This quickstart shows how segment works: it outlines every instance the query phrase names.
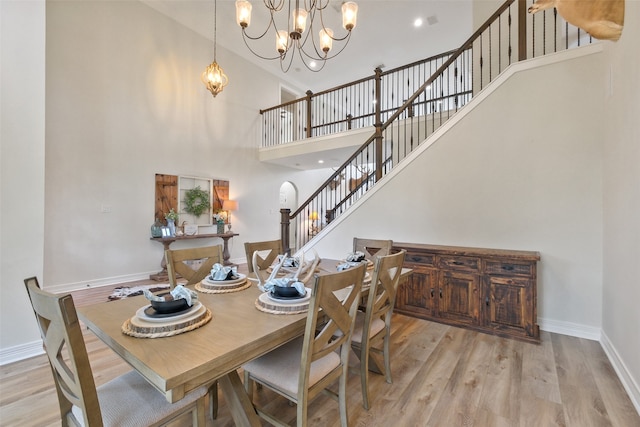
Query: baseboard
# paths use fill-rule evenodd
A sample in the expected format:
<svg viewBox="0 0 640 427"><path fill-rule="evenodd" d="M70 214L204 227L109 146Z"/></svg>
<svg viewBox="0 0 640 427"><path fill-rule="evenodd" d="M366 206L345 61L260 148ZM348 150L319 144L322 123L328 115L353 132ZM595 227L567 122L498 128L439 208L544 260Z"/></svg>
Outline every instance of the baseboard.
<svg viewBox="0 0 640 427"><path fill-rule="evenodd" d="M565 335L587 339L596 341L600 341L602 332L600 328L592 327L580 324L573 323L541 318L539 316L538 321L539 329L549 332Z"/></svg>
<svg viewBox="0 0 640 427"><path fill-rule="evenodd" d="M20 345L5 349L0 349L0 366L19 361L44 354L44 351L42 345L42 340L38 340L33 342Z"/></svg>
<svg viewBox="0 0 640 427"><path fill-rule="evenodd" d="M602 337L600 341L601 345L628 395L637 412L640 414L640 387L621 358L613 345L604 332L602 332Z"/></svg>
<svg viewBox="0 0 640 427"><path fill-rule="evenodd" d="M117 276L94 280L72 283L50 286L45 286L45 290L52 293L60 293L71 292L86 289L94 288L111 285L137 281L144 280L148 280L151 274L157 273L157 271L153 271L149 272L139 273L128 275Z"/></svg>

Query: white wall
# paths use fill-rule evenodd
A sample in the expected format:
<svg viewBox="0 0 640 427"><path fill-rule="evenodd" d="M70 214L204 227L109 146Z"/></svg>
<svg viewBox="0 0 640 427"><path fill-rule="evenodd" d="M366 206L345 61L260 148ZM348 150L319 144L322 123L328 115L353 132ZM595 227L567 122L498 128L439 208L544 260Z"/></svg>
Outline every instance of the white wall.
<svg viewBox="0 0 640 427"><path fill-rule="evenodd" d="M66 1L49 3L47 9L46 233L44 264L45 286L78 287L96 280L116 282L124 278L157 272L163 251L162 245L149 240L149 228L154 220L155 173L209 177L230 180L230 196L239 201L240 210L234 214L234 230L241 235L231 242L231 259L244 259L244 240L270 239L279 236L279 188L283 181L295 182L304 197L320 179L292 169L260 163L256 156L261 123L258 107L277 103L279 96L279 80L218 46L217 60L229 77L230 84L214 99L200 81L200 74L212 60L213 43L139 2ZM101 213L103 205L111 208L111 213Z"/></svg>
<svg viewBox="0 0 640 427"><path fill-rule="evenodd" d="M355 212L340 223L315 247L326 256L341 256L351 249L351 237L390 238L394 241L539 251L542 257L538 267L538 313L540 324L548 330L570 329L571 333L598 339L602 323L602 152L603 130L601 125L604 70L601 52L516 73L482 101L482 96L474 97L475 108L466 110L466 116L392 179L386 181L373 196L365 199ZM513 69L523 69L532 64L543 64L548 59L516 65ZM565 58L568 54L559 54L555 58ZM590 52L600 51L589 46Z"/></svg>
<svg viewBox="0 0 640 427"><path fill-rule="evenodd" d="M259 107L279 102L280 81L218 46L218 61L230 78L229 86L214 99L200 81L200 73L212 60L213 44L137 1L79 1L45 2L0 1L2 15L2 177L0 305L0 365L42 351L37 329L22 280L36 274L45 288L57 292L144 277L159 270L163 247L149 240L149 229L154 220L155 173L194 175L230 180L230 196L240 202L240 210L234 214L234 230L241 235L231 241L231 260L244 261L243 241L273 239L279 236L279 185L291 180L305 199L327 174L308 173L258 162ZM102 205L112 208L110 213L101 213Z"/></svg>
<svg viewBox="0 0 640 427"><path fill-rule="evenodd" d="M640 261L640 125L638 121L640 114L640 52L639 46L640 34L640 1L626 1L625 26L621 39L616 43L607 43L607 60L608 66L603 84L607 89L603 105L605 138L603 155L604 159L604 252L603 324L604 344L609 356L618 359L622 367L618 369L619 375L625 379L627 384L635 382L635 387L627 390L635 396L636 408L640 411L640 314L638 307L640 299L640 277L637 272Z"/></svg>
<svg viewBox="0 0 640 427"><path fill-rule="evenodd" d="M42 277L44 220L44 157L45 73L44 66L45 38L45 1L0 1L0 62L2 66L0 85L0 319L0 348L7 349L24 342L31 351L42 351L34 315L28 301L23 279L35 275ZM0 364L13 355L4 353L0 358Z"/></svg>

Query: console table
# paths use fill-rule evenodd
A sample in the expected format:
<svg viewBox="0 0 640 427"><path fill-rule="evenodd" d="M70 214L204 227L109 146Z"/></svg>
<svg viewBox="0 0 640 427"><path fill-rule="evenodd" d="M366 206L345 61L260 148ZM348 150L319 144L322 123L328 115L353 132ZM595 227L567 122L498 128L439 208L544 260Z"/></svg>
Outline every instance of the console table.
<svg viewBox="0 0 640 427"><path fill-rule="evenodd" d="M186 236L164 237L150 238L150 240L162 243L164 247L161 262L162 271L158 273L150 275L150 279L158 281L168 281L168 275L166 267L166 262L164 254L166 250L168 250L173 242L177 240L187 240L207 238L219 238L223 239L223 265L233 265L229 260L230 256L228 245L228 240L233 237L240 235L236 233L230 232L229 233L215 234L201 234Z"/></svg>

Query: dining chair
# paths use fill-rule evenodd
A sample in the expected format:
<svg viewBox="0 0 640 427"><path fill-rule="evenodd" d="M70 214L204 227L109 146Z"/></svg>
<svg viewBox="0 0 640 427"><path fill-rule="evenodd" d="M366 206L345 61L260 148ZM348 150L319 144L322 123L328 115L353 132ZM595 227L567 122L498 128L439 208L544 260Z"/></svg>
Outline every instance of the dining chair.
<svg viewBox="0 0 640 427"><path fill-rule="evenodd" d="M244 365L246 391L253 402L253 383L257 382L297 404L297 427L307 427L307 411L309 403L319 392L324 392L339 402L340 419L342 427L348 426L348 418L346 398L347 391L346 387L351 337L366 265L361 263L358 267L331 274L315 275L309 303L304 335ZM279 426L287 425L273 415L256 406L257 413L271 424ZM329 388L337 379L339 382L337 394Z"/></svg>
<svg viewBox="0 0 640 427"><path fill-rule="evenodd" d="M223 249L222 245L211 246L195 248L168 250L165 251L165 256L170 285L171 290L177 285L178 274L187 280L186 286L193 285L201 281L210 273L213 266L215 263L223 264ZM190 262L201 262L198 268L194 269L189 263Z"/></svg>
<svg viewBox="0 0 640 427"><path fill-rule="evenodd" d="M357 238L357 237L353 239L353 252L359 251L364 253L366 259L373 262L375 261L375 257L390 255L393 244L392 240L371 239Z"/></svg>
<svg viewBox="0 0 640 427"><path fill-rule="evenodd" d="M171 290L177 286L177 282L178 274L188 281L184 286L195 285L209 275L214 264L218 263L223 264L223 245L216 245L214 246L171 250L171 249L165 251L165 256L169 280ZM216 420L218 411L218 390L216 381L210 386L210 402L212 418ZM192 262L200 262L199 268L195 269L187 263Z"/></svg>
<svg viewBox="0 0 640 427"><path fill-rule="evenodd" d="M96 388L85 344L73 300L71 294L57 295L41 290L36 278L32 277L24 281L41 334L44 349L48 358L56 388L61 417L62 426L78 426L83 425L87 427L115 426L120 427L157 426L164 425L187 413L192 412L192 424L198 426L206 426L206 395L208 390L206 386L199 387L174 404L169 403L164 396L135 371L128 372Z"/></svg>
<svg viewBox="0 0 640 427"><path fill-rule="evenodd" d="M360 371L363 405L365 409L369 410L368 381L368 375L371 356L376 367L383 367L379 362L380 355L383 359L384 373L387 384L392 382L390 366L390 346L391 322L397 288L401 274L406 251L403 250L395 254L377 257L375 264L366 304L365 311L357 311L354 331L352 335L351 346L360 360Z"/></svg>
<svg viewBox="0 0 640 427"><path fill-rule="evenodd" d="M278 255L283 254L282 240L270 240L272 241L250 242L245 242L245 252L247 261L247 265L249 273L260 274L263 279L266 279L265 272L274 262ZM254 272L254 267L252 261L254 252L258 251L257 263L260 269L260 272Z"/></svg>

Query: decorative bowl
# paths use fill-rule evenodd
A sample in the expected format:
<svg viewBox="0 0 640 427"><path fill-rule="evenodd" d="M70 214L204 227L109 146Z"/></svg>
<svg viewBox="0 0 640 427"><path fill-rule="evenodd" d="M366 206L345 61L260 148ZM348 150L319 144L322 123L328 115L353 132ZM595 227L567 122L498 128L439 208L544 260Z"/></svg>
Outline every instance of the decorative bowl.
<svg viewBox="0 0 640 427"><path fill-rule="evenodd" d="M163 301L151 301L151 305L157 313L165 314L178 312L186 309L189 307L187 302L185 298L175 299ZM167 298L167 296L171 297L169 292L166 293L158 294L158 296Z"/></svg>
<svg viewBox="0 0 640 427"><path fill-rule="evenodd" d="M291 286L284 286L274 285L273 292L275 295L283 297L293 297L300 296L299 292L298 291L295 287Z"/></svg>

